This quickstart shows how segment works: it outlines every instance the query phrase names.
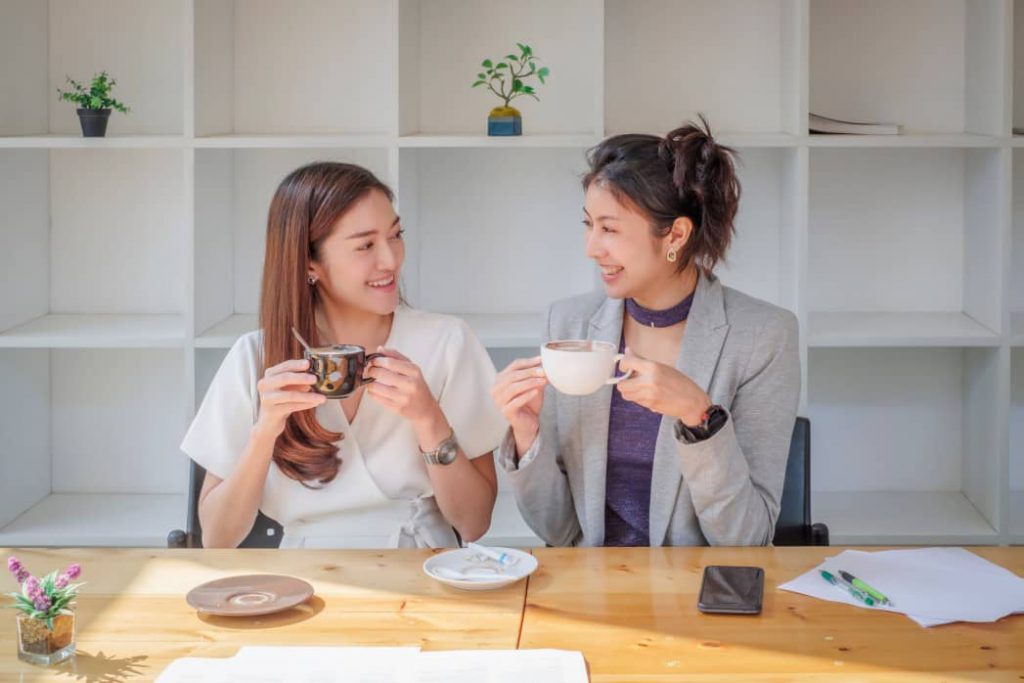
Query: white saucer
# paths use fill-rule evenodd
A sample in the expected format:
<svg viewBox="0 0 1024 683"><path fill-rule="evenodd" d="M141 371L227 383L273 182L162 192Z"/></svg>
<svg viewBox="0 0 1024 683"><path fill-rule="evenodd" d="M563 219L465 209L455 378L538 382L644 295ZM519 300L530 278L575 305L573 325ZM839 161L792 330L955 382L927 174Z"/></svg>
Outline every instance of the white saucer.
<svg viewBox="0 0 1024 683"><path fill-rule="evenodd" d="M513 549L496 547L495 550L504 552L514 559L514 563L503 565L468 548L461 548L434 555L426 560L423 565L423 571L432 578L453 587L465 590L490 590L510 585L530 575L539 565L534 555Z"/></svg>

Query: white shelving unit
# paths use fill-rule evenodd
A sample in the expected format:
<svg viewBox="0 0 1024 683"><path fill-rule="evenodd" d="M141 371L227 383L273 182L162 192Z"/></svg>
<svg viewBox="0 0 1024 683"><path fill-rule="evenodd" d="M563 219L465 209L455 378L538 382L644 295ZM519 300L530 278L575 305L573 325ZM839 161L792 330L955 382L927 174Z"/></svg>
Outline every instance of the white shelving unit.
<svg viewBox="0 0 1024 683"><path fill-rule="evenodd" d="M1012 247L1010 256L1009 291L1011 342L1010 416L1009 437L1010 460L1008 468L1009 492L1008 510L1010 539L1014 543L1024 544L1024 149L1016 149L1013 153L1013 232ZM1021 39L1024 35L1024 17L1018 15L1016 19L1019 50L1024 50ZM1024 80L1019 87L1024 88Z"/></svg>
<svg viewBox="0 0 1024 683"><path fill-rule="evenodd" d="M1009 437L1011 454L1009 469L1010 492L1009 497L1009 529L1012 543L1024 543L1024 344L1019 344L1012 351L1011 359L1012 369L1010 419Z"/></svg>
<svg viewBox="0 0 1024 683"><path fill-rule="evenodd" d="M177 446L228 346L255 326L266 215L273 188L288 171L317 158L365 164L395 189L409 240L402 288L413 305L464 316L501 366L537 345L546 304L599 284L583 252L580 184L585 150L608 134L667 131L703 111L723 142L738 149L743 192L735 245L719 273L726 284L794 310L800 319L804 383L801 411L813 420L814 518L829 523L834 543L1024 543L1024 136L1013 136L1012 125L1024 126L1024 7L1014 0L564 0L524 0L511 12L498 0L0 0L0 61L18 66L0 73L0 271L0 545L161 545L169 529L184 525L187 465ZM486 114L498 101L469 87L482 57L503 57L518 42L529 42L552 72L537 101L519 99L526 135L516 139L486 137ZM113 114L107 139L81 139L73 106L55 99L66 73L83 80L102 68L114 75L131 115ZM899 137L808 135L808 110L839 118L899 121L908 133ZM503 486L489 540L523 544L536 542Z"/></svg>

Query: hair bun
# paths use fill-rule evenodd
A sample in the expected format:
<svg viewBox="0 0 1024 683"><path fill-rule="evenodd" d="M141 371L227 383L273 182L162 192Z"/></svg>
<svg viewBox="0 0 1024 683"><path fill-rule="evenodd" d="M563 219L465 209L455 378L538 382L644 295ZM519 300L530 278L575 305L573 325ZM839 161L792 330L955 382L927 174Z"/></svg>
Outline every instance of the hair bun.
<svg viewBox="0 0 1024 683"><path fill-rule="evenodd" d="M703 202L709 167L717 161L721 151L713 137L708 123L704 115L699 115L700 125L692 122L671 131L663 138L659 145L659 156L666 161L681 200Z"/></svg>

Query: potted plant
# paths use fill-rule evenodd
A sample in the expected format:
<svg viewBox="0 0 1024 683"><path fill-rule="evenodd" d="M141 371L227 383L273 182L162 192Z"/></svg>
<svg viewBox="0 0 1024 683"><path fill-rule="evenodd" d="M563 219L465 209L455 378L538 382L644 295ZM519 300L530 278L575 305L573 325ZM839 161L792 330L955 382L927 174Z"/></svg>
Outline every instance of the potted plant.
<svg viewBox="0 0 1024 683"><path fill-rule="evenodd" d="M542 85L550 72L547 67L537 67L538 59L529 45L517 43L520 52L518 56L514 54L508 54L503 61L484 60L481 65L485 70L477 74L477 80L472 84L474 88L484 86L502 100L504 104L491 110L488 119L488 135L494 136L522 135L522 118L520 112L510 104L516 97L529 96L539 101L534 87L526 84L525 80L535 76Z"/></svg>
<svg viewBox="0 0 1024 683"><path fill-rule="evenodd" d="M112 108L126 114L131 110L123 104L109 95L116 82L104 71L94 76L88 89L78 82L67 76L67 81L73 88L67 91L58 90L60 100L72 102L79 105L77 111L84 137L101 137L105 136L107 124Z"/></svg>
<svg viewBox="0 0 1024 683"><path fill-rule="evenodd" d="M71 583L81 575L79 564L72 564L61 574L55 571L40 579L30 574L16 557L9 557L8 566L21 588L20 592L9 593L14 600L12 607L17 610L18 658L31 663L48 666L64 661L75 653L75 616L72 608L81 584Z"/></svg>

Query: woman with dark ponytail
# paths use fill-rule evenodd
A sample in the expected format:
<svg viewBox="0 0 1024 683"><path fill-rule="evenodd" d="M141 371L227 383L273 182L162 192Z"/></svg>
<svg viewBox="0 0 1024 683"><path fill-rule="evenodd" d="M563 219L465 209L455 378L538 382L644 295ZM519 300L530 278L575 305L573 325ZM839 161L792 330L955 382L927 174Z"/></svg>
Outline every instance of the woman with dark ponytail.
<svg viewBox="0 0 1024 683"><path fill-rule="evenodd" d="M797 320L792 313L723 286L712 272L730 247L741 192L732 150L716 143L703 116L700 125L688 124L662 137L637 134L613 136L589 151L585 190L586 255L600 266L605 290L555 303L548 311L544 340L597 340L614 343L625 356L618 368L629 377L587 396L567 396L549 386L539 357L517 360L499 374L491 395L511 425L497 457L508 473L522 513L535 532L550 545L768 545L773 537L800 388Z"/></svg>

